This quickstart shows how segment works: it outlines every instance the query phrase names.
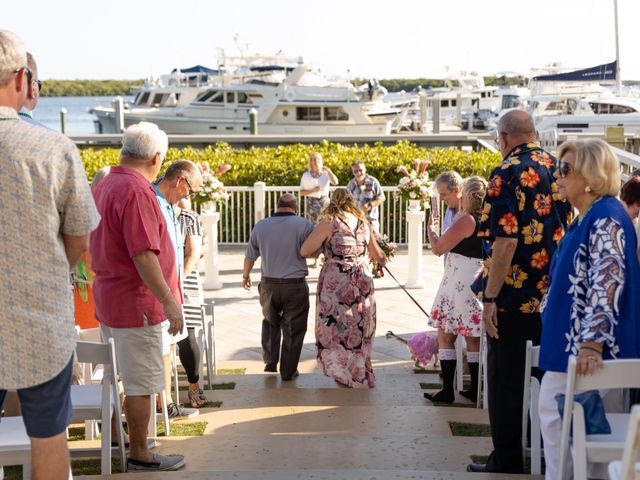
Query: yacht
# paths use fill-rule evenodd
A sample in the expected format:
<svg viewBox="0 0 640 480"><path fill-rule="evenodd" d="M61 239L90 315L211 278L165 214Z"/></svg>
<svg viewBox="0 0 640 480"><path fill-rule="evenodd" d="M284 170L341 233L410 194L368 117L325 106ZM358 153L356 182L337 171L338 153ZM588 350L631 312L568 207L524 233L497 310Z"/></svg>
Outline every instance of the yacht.
<svg viewBox="0 0 640 480"><path fill-rule="evenodd" d="M328 79L313 73L300 59L295 65L253 64L232 71L208 75L206 83L193 81L194 86L186 86L183 81L179 82L179 90L170 91L171 86L139 91L133 103L124 107L124 127L143 121L153 122L169 134L246 134L250 132L249 117L252 109L256 110L258 133L263 134L390 134L394 120L404 108L382 100L387 91L373 79L357 88L346 79ZM119 127L114 107L96 107L91 110L96 117L96 128L99 133L119 133Z"/></svg>

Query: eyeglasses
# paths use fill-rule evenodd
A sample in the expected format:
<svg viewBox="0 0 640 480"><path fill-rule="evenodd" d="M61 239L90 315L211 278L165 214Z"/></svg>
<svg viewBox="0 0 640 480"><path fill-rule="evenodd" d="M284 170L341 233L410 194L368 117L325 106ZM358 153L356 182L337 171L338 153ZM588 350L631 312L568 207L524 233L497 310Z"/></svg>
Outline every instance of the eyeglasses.
<svg viewBox="0 0 640 480"><path fill-rule="evenodd" d="M353 169L352 172L354 174L362 173L364 171L361 169Z"/></svg>
<svg viewBox="0 0 640 480"><path fill-rule="evenodd" d="M568 163L564 161L561 161L557 162L556 167L558 174L560 178L564 178L574 171L574 168Z"/></svg>
<svg viewBox="0 0 640 480"><path fill-rule="evenodd" d="M161 157L161 167L163 166L166 160L166 156L163 154L159 152L158 153Z"/></svg>
<svg viewBox="0 0 640 480"><path fill-rule="evenodd" d="M25 66L26 67L20 67L14 70L13 74L17 74L24 70L25 72L26 70L28 85L32 82L33 77L33 73L31 69L30 68Z"/></svg>
<svg viewBox="0 0 640 480"><path fill-rule="evenodd" d="M190 183L186 177L182 177L186 183L188 188L189 194L189 196L192 196L196 194L196 192L192 187Z"/></svg>
<svg viewBox="0 0 640 480"><path fill-rule="evenodd" d="M38 92L41 92L42 88L42 82L39 80L35 80L34 82L37 86Z"/></svg>

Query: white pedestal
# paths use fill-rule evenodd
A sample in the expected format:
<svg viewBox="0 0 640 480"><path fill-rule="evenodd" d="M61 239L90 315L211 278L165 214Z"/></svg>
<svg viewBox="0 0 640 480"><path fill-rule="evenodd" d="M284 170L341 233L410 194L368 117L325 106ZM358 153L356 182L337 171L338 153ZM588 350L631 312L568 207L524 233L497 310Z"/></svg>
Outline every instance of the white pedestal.
<svg viewBox="0 0 640 480"><path fill-rule="evenodd" d="M408 273L408 278L404 288L420 289L424 288L422 257L423 244L422 233L422 224L425 220L425 213L423 210L415 211L407 210L408 234L408 260L409 264Z"/></svg>
<svg viewBox="0 0 640 480"><path fill-rule="evenodd" d="M205 256L205 276L203 284L203 288L207 290L217 290L223 288L223 284L219 278L218 238L217 231L217 226L220 216L218 212L207 210L202 213L201 216L203 227L209 240L209 245L208 250Z"/></svg>

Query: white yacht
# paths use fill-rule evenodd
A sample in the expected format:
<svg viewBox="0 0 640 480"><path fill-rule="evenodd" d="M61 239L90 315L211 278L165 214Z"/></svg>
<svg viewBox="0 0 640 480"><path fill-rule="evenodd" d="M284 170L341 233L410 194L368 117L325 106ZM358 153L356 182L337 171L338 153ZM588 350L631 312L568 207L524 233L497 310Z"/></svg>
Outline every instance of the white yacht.
<svg viewBox="0 0 640 480"><path fill-rule="evenodd" d="M235 70L232 75L222 74L207 85L198 85L176 92L168 92L163 89L156 89L152 92L139 91L133 104L124 107L124 127L142 121L153 122L169 134L249 134L249 112L254 108L257 112L258 132L262 134L337 134L390 134L394 119L401 113L402 108L382 101L386 90L373 81L356 88L347 80L328 80L311 73L306 65L299 63L294 66L269 65L252 65L242 71ZM102 133L117 133L119 129L114 108L97 107L91 110L96 117L97 130Z"/></svg>

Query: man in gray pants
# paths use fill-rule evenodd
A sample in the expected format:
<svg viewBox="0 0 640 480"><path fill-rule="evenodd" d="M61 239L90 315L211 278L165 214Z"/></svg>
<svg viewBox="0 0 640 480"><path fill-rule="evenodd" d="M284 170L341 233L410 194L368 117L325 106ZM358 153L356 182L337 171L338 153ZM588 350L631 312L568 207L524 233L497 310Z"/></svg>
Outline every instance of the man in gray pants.
<svg viewBox="0 0 640 480"><path fill-rule="evenodd" d="M259 221L254 227L245 255L243 270L243 287L249 291L251 284L250 272L258 257L262 257L261 268L261 280L258 287L263 315L262 334L263 359L265 363L265 372L276 372L279 358L281 379L288 381L298 376L297 368L306 332L309 307L309 289L305 278L308 274L306 260L300 256L300 247L309 234L313 231L314 225L307 220L297 215L298 207L296 198L290 194L284 194L278 200L276 212L273 216ZM282 331L282 348L280 348L281 333Z"/></svg>

